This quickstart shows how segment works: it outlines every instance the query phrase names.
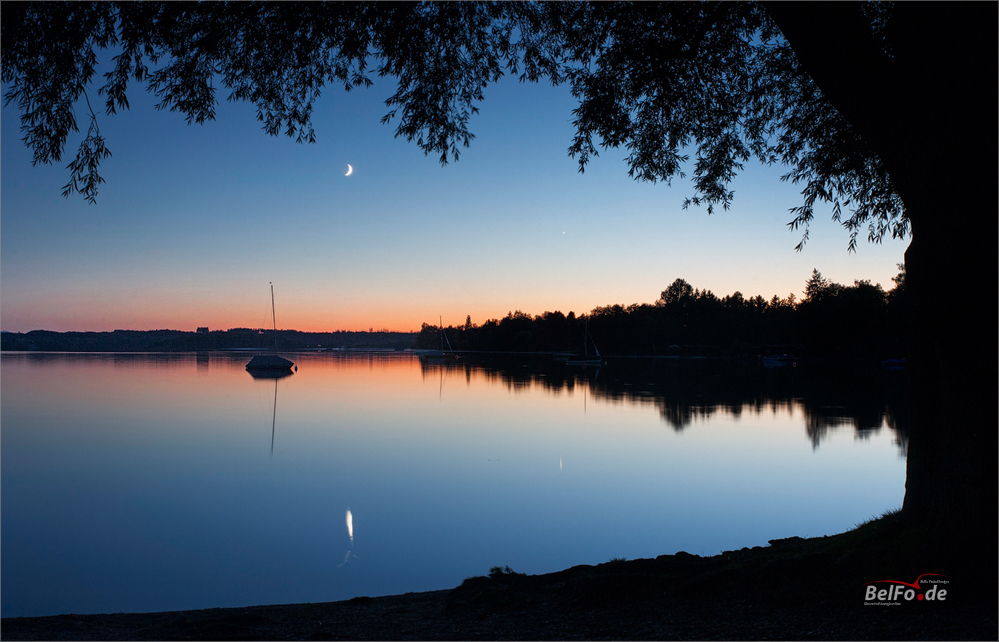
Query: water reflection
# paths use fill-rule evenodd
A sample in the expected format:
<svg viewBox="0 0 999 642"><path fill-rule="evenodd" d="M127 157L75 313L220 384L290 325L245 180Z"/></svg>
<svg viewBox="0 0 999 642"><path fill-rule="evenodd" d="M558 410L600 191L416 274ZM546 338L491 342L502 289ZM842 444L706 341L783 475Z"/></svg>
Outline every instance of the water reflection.
<svg viewBox="0 0 999 642"><path fill-rule="evenodd" d="M678 433L721 412L737 418L744 413L756 414L803 413L806 433L815 449L838 427L852 427L858 439L866 439L886 426L894 432L895 442L904 457L906 451L908 418L904 401L904 373L883 371L875 364L869 367L832 363L799 363L796 368L774 369L736 364L720 360L638 359L612 359L606 367L579 370L553 358L491 355L487 358L469 358L458 364L420 363L425 374L437 369L464 369L467 379L474 371L517 392L537 385L552 394L572 393L579 386L583 386L583 406L586 413L588 392L597 401L655 406L664 422Z"/></svg>
<svg viewBox="0 0 999 642"><path fill-rule="evenodd" d="M346 511L345 520L349 538L350 540L350 548L346 551L342 562L335 568L339 569L348 563L352 557L357 559L361 559L353 552L354 543L353 524L353 516L349 507Z"/></svg>
<svg viewBox="0 0 999 642"><path fill-rule="evenodd" d="M266 370L256 369L247 371L253 379L274 380L274 396L272 410L272 429L270 453L273 457L276 428L276 408L277 400L278 380L292 375L292 370ZM200 360L201 356L199 353L199 370L200 368Z"/></svg>
<svg viewBox="0 0 999 642"><path fill-rule="evenodd" d="M446 588L500 563L530 573L685 550L705 555L792 535L813 536L838 532L900 503L904 492L905 402L891 374L807 366L770 370L721 363L614 358L598 371L569 368L552 358L512 355L427 365L411 354L297 354L300 371L292 378L247 378L245 353L146 355L4 353L2 357L2 603L3 615L147 611L328 600ZM275 449L278 387L282 403L282 449ZM271 455L266 452L266 413L272 416ZM363 536L355 541L353 507Z"/></svg>
<svg viewBox="0 0 999 642"><path fill-rule="evenodd" d="M293 372L290 370L285 371L281 370L255 370L251 371L247 371L253 379L272 379L276 380L292 376Z"/></svg>

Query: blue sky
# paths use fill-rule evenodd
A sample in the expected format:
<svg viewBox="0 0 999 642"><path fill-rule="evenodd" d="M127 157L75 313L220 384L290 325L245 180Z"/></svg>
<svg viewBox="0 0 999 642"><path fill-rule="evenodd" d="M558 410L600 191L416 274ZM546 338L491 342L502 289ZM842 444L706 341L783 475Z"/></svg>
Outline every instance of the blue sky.
<svg viewBox="0 0 999 642"><path fill-rule="evenodd" d="M4 331L85 330L270 326L269 281L275 284L279 327L307 330L417 330L422 322L479 323L517 309L536 315L547 310L586 312L599 305L652 302L677 277L718 294L799 296L813 267L840 284L866 278L890 288L908 241L861 242L855 254L846 253L848 234L822 210L803 253L794 252L800 234L787 229L788 209L800 204L799 188L778 181L785 168L750 165L734 183L735 203L729 211L682 210L681 202L693 192L689 180L677 179L672 185L640 183L628 178L624 150L606 150L581 173L566 151L571 142L573 100L567 87L525 84L508 77L490 88L470 126L476 138L458 161L445 167L379 122L395 84L386 79L349 93L329 86L313 112L317 143L300 145L285 137L269 137L259 128L252 105L227 103L222 89L216 122L188 126L180 113L156 112L153 97L135 85L130 92L131 111L98 120L113 156L102 163L103 184L96 205L60 195L80 136L71 137L62 163L32 168L30 151L22 145L16 106L3 106L0 223L0 323Z"/></svg>

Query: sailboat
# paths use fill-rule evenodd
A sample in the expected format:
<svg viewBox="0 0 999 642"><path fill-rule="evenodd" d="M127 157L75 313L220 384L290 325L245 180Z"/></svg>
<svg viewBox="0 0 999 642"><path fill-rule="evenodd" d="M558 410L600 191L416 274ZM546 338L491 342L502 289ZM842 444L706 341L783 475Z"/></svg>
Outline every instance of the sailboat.
<svg viewBox="0 0 999 642"><path fill-rule="evenodd" d="M588 318L584 326L584 355L573 358L566 359L566 365L600 366L605 364L593 340L588 331ZM587 338L592 345L595 353L595 357L589 357L587 349Z"/></svg>
<svg viewBox="0 0 999 642"><path fill-rule="evenodd" d="M246 366L246 370L253 375L260 373L281 373L286 372L290 375L290 370L294 366L293 362L277 355L276 313L275 315L273 283L270 283L272 300L272 319L274 334L274 354L268 355L260 355L254 356Z"/></svg>
<svg viewBox="0 0 999 642"><path fill-rule="evenodd" d="M457 355L455 354L445 333L442 321L442 317L438 317L440 321L441 347L440 351L430 350L422 353L420 356L425 359L434 360L450 360L457 359ZM446 341L447 345L447 351L445 352L444 347Z"/></svg>

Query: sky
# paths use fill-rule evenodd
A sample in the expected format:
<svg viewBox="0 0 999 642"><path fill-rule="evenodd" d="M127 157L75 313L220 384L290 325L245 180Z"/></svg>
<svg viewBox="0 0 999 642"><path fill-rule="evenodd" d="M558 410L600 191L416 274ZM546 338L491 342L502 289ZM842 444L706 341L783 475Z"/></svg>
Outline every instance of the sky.
<svg viewBox="0 0 999 642"><path fill-rule="evenodd" d="M62 163L32 167L30 150L22 144L16 104L2 107L0 190L0 329L18 333L32 330L75 331L271 327L270 282L274 285L278 328L306 331L367 330L416 331L424 323L479 324L517 309L535 316L545 311L585 313L601 305L651 303L677 278L722 297L739 290L745 296L800 296L813 267L838 284L865 279L889 289L909 241L859 242L856 253L847 253L848 234L819 207L806 247L796 253L800 232L788 230L789 209L801 203L800 187L778 180L788 168L750 163L732 185L736 197L730 210L681 209L684 198L694 194L689 178L651 185L628 178L624 149L602 151L581 174L567 150L573 139L572 110L576 104L567 87L523 83L508 77L489 87L469 127L476 137L456 162L444 166L380 122L396 84L387 78L366 89L327 88L314 109L315 145L264 134L249 103L228 103L221 87L216 121L188 126L182 114L154 110L155 98L134 84L129 91L130 110L108 118L99 107L99 125L113 156L102 163L103 184L96 205L60 195L82 134L71 135ZM85 130L85 108L76 111Z"/></svg>

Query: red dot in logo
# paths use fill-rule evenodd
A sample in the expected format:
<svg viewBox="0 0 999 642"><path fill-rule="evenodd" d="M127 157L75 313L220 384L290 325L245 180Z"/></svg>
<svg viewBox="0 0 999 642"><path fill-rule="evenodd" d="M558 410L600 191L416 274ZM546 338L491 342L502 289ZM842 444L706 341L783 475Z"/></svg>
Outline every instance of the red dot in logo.
<svg viewBox="0 0 999 642"><path fill-rule="evenodd" d="M924 595L921 593L917 595L917 600L923 601L922 600L924 599Z"/></svg>

